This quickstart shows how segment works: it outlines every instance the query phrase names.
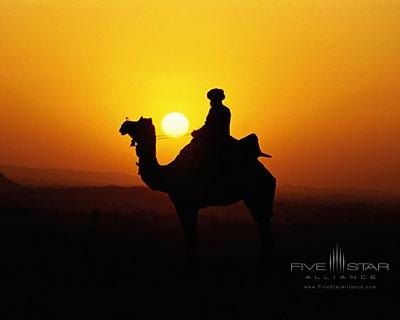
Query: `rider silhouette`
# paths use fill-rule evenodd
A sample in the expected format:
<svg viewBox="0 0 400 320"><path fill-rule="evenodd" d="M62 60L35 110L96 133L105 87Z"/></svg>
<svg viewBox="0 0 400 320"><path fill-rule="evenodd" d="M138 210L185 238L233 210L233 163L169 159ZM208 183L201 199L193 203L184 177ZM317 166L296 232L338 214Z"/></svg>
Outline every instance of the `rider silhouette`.
<svg viewBox="0 0 400 320"><path fill-rule="evenodd" d="M229 108L225 106L222 102L225 98L224 92L222 89L214 88L207 93L207 97L210 101L210 105L211 107L208 114L206 118L205 124L198 130L194 130L191 134L195 139L199 139L207 141L207 143L217 143L226 140L230 137L230 126L231 114Z"/></svg>
<svg viewBox="0 0 400 320"><path fill-rule="evenodd" d="M231 114L229 108L225 106L222 102L225 98L224 92L222 89L214 88L207 92L207 97L210 101L210 106L211 106L204 125L199 130L194 130L191 134L193 137L193 147L197 150L196 155L196 159L200 166L200 170L208 177L207 181L211 183L213 179L217 178L224 173L227 162L226 156L234 150L237 140L230 136L230 126Z"/></svg>

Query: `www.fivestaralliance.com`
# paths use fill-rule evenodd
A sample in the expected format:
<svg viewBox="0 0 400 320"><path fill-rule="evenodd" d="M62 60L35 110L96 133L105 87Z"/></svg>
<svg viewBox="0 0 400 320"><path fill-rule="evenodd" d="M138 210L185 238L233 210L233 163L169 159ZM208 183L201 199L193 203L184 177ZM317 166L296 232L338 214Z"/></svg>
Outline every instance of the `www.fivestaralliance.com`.
<svg viewBox="0 0 400 320"><path fill-rule="evenodd" d="M305 284L304 289L309 290L375 290L377 287L374 285L306 285Z"/></svg>

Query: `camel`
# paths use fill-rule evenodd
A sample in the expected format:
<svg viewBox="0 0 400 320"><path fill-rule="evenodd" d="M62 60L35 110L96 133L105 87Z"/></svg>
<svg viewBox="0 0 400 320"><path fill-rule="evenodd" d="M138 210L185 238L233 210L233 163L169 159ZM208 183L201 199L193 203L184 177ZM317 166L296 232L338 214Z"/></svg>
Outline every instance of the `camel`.
<svg viewBox="0 0 400 320"><path fill-rule="evenodd" d="M276 180L273 176L255 156L237 160L233 159L230 163L223 165L223 170L211 171L215 173L210 177L206 168L202 167L196 159L198 155L186 151L185 156L180 155L168 165L159 165L156 156L156 132L151 118L141 118L137 121L126 120L122 125L119 131L123 136L127 134L132 138L131 146L136 148L138 159L139 174L142 180L150 189L167 193L174 205L182 226L187 259L191 261L195 260L196 255L198 210L209 206L228 205L243 200L251 215L259 228L262 257L270 257L273 251L273 237L269 227L270 219L273 215L273 205L275 194Z"/></svg>

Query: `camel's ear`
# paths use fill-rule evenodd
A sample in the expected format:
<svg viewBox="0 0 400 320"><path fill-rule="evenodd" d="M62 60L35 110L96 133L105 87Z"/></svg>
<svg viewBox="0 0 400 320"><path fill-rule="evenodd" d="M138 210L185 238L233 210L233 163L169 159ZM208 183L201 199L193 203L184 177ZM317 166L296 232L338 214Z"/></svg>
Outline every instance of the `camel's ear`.
<svg viewBox="0 0 400 320"><path fill-rule="evenodd" d="M141 116L139 120L139 121L143 120L143 116Z"/></svg>

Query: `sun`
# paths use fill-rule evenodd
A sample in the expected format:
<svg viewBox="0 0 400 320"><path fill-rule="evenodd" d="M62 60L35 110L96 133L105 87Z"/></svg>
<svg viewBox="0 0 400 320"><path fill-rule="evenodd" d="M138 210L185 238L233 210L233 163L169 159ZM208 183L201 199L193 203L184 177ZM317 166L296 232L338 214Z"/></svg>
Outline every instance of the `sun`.
<svg viewBox="0 0 400 320"><path fill-rule="evenodd" d="M173 112L166 115L165 115L163 119L162 118L161 126L164 133L169 136L174 137L178 137L183 135L187 133L189 128L189 122L186 116L181 113L177 112Z"/></svg>

